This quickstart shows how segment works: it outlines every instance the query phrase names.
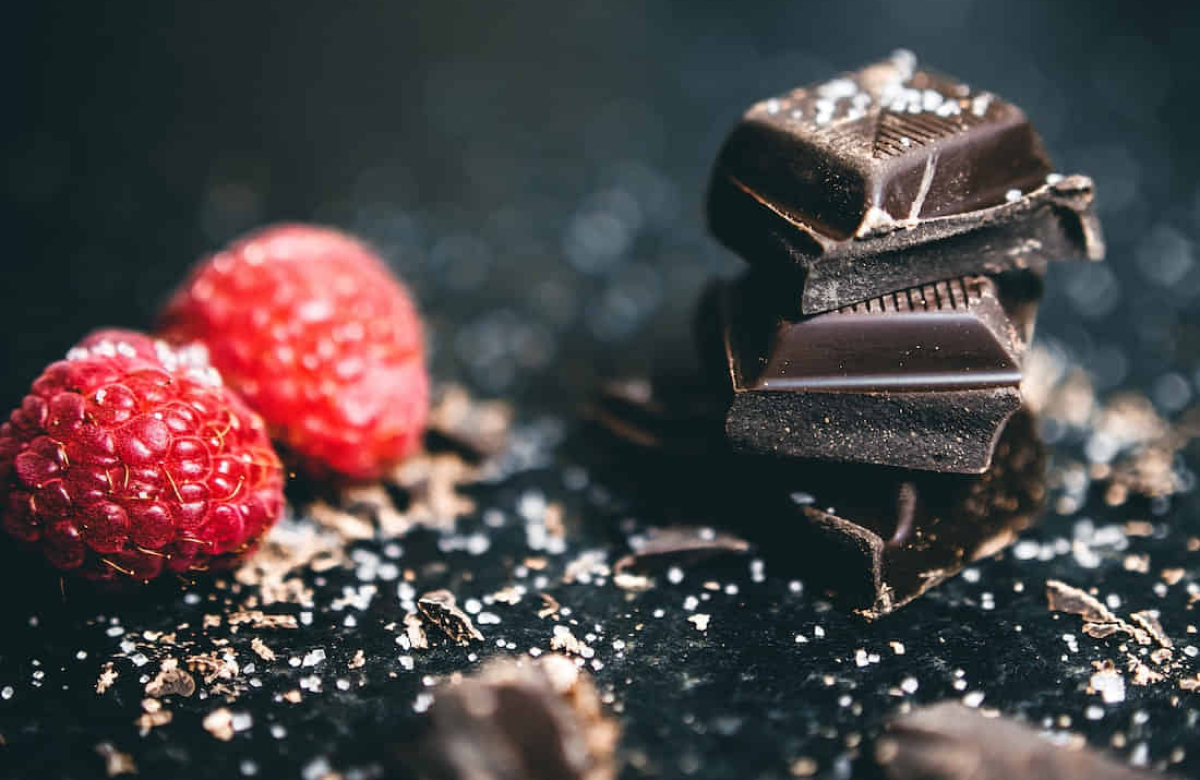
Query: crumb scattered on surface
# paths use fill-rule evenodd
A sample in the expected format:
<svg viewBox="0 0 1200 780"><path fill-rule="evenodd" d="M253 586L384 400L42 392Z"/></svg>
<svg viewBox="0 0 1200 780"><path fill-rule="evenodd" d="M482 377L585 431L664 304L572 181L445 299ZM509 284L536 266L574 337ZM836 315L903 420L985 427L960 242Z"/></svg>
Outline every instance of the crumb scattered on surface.
<svg viewBox="0 0 1200 780"><path fill-rule="evenodd" d="M232 712L228 708L222 707L211 712L205 716L202 722L202 727L218 740L225 741L231 741L234 735Z"/></svg>
<svg viewBox="0 0 1200 780"><path fill-rule="evenodd" d="M559 651L586 658L594 657L594 649L577 638L568 626L559 624L554 626L550 644L552 650Z"/></svg>
<svg viewBox="0 0 1200 780"><path fill-rule="evenodd" d="M156 676L146 684L144 691L147 696L160 697L175 695L190 697L195 691L196 686L194 680L188 672L179 668L177 658L166 658L160 664L160 670Z"/></svg>
<svg viewBox="0 0 1200 780"><path fill-rule="evenodd" d="M138 769L131 755L120 751L111 742L101 742L95 746L95 752L104 760L106 777L130 774L138 774Z"/></svg>
<svg viewBox="0 0 1200 780"><path fill-rule="evenodd" d="M154 728L168 724L172 721L173 715L171 711L164 708L160 700L153 698L147 698L142 701L142 713L135 722L140 735L144 737Z"/></svg>
<svg viewBox="0 0 1200 780"><path fill-rule="evenodd" d="M404 618L404 625L407 638L412 649L427 649L429 645L427 636L424 630L422 618L416 613L407 613Z"/></svg>
<svg viewBox="0 0 1200 780"><path fill-rule="evenodd" d="M484 637L467 614L458 607L455 596L449 590L442 589L426 593L418 599L417 606L426 619L439 628L458 644L466 646L472 641L483 641Z"/></svg>
<svg viewBox="0 0 1200 780"><path fill-rule="evenodd" d="M262 659L269 662L276 660L276 654L261 638L255 637L251 643L251 649Z"/></svg>
<svg viewBox="0 0 1200 780"><path fill-rule="evenodd" d="M112 662L107 662L103 667L96 684L95 688L96 694L102 694L106 692L118 678L119 674L115 669Z"/></svg>

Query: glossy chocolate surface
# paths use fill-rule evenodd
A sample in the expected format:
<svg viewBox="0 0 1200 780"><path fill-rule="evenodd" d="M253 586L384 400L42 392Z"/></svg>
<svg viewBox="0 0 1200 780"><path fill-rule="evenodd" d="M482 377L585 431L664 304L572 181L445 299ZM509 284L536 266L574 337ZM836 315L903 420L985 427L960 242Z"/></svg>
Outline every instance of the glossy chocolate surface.
<svg viewBox="0 0 1200 780"><path fill-rule="evenodd" d="M1105 251L1102 231L1092 211L1093 185L1088 177L1056 175L1036 134L1021 110L988 92L977 92L946 77L917 68L912 55L901 51L890 59L817 86L805 88L754 105L733 130L720 153L711 180L707 203L709 224L715 237L750 263L780 275L780 283L795 287L795 309L809 314L832 310L908 287L964 275L1041 268L1048 261L1072 258L1102 259Z"/></svg>
<svg viewBox="0 0 1200 780"><path fill-rule="evenodd" d="M1021 361L1031 329L1039 285L1035 274L997 279L970 277L897 294L831 313L795 318L778 315L777 298L787 291L771 284L771 278L753 274L734 284L715 286L702 305L698 324L704 350L710 350L713 371L722 376L729 395L724 434L735 451L784 458L813 458L954 473L981 473L989 467L996 441L1008 417L1021 406ZM1002 287L1012 297L1002 299L997 290Z"/></svg>
<svg viewBox="0 0 1200 780"><path fill-rule="evenodd" d="M851 391L1001 387L1020 385L1019 353L1023 346L997 298L995 283L983 276L940 282L891 294L832 312L795 319L776 317L761 354L734 354L730 364L738 390L793 392L810 390Z"/></svg>
<svg viewBox="0 0 1200 780"><path fill-rule="evenodd" d="M986 91L978 91L945 76L919 68L911 52L898 51L888 59L818 85L802 88L752 106L726 142L718 161L717 172L774 205L779 210L834 238L862 237L899 222L959 214L999 204L1041 186L1053 169L1040 140L1021 110Z"/></svg>

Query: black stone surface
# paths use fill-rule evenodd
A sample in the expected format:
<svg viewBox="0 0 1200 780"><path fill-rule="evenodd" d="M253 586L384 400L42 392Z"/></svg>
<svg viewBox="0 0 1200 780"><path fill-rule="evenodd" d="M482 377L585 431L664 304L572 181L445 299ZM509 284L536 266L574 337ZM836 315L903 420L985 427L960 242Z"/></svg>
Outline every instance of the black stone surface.
<svg viewBox="0 0 1200 780"><path fill-rule="evenodd" d="M780 543L668 578L644 593L560 580L567 563L593 549L615 562L636 530L673 521L743 529L738 512L715 517L655 493L655 474L576 423L576 409L603 378L691 360L688 318L704 281L741 265L704 234L700 208L708 169L724 132L749 101L868 62L901 45L1009 98L1028 112L1060 167L1093 176L1109 245L1108 262L1051 269L1037 343L1054 364L1086 370L1099 394L1140 390L1171 418L1197 396L1200 198L1195 140L1194 6L1116 3L730 4L662 3L402 4L258 6L228 3L26 4L8 13L0 55L8 79L0 217L5 243L0 395L13 405L38 369L97 324L144 326L191 260L242 230L272 219L312 219L335 223L373 240L414 288L430 324L434 375L517 401L520 420L503 479L473 489L480 508L443 539L425 531L401 540L396 567L413 569L417 592L447 586L463 603L519 581L530 590L516 605L482 604L500 623L477 621L484 643L408 652L396 644L404 611L383 541L355 543L356 567L310 575L315 595L296 630L202 629L229 593L212 580L123 602L62 601L9 563L0 622L0 776L104 777L103 743L130 755L144 777L391 777L436 679L500 654L548 648L554 623L567 625L596 652L588 665L623 725L624 776L781 778L796 770L847 778L886 718L909 703L964 698L1055 732L1072 732L1128 761L1200 776L1200 698L1173 679L1141 687L1128 680L1123 701L1086 692L1094 661L1123 659L1118 640L1084 636L1079 618L1047 611L1043 585L1051 577L1113 597L1119 614L1156 608L1186 674L1198 671L1195 604L1200 557L1186 542L1200 532L1195 494L1107 507L1079 463L1111 459L1123 442L1060 414L1043 425L1059 474L1045 521L999 558L980 563L888 618L869 625L833 610ZM242 666L236 698L166 698L174 720L140 737L135 724L153 664L138 667L120 643L145 630L168 630L185 621L203 647L228 637ZM564 504L566 546L548 554L528 528L542 501ZM238 716L232 741L215 740L201 722L222 705ZM366 608L332 606L346 587L378 587ZM538 591L553 595L572 614L540 620ZM516 567L528 554L547 556L547 569L519 576ZM103 695L94 686L109 659L120 676ZM1180 454L1181 482L1192 485L1195 447ZM279 655L266 664L248 646L258 635ZM1127 520L1150 520L1150 537L1122 533ZM1149 555L1148 572L1126 569L1129 555ZM297 705L278 698L315 678ZM686 471L665 482L686 499ZM1158 573L1177 567L1181 578L1168 586ZM710 614L705 632L686 618ZM359 648L366 665L346 668Z"/></svg>

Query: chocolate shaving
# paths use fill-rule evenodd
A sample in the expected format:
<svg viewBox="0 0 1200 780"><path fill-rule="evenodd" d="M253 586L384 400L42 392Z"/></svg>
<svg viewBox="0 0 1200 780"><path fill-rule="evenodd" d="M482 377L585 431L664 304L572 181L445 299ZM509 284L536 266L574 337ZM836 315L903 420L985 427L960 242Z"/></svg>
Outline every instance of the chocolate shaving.
<svg viewBox="0 0 1200 780"><path fill-rule="evenodd" d="M160 697L174 695L189 697L195 692L196 685L194 680L188 672L178 668L178 660L170 658L162 661L160 665L160 672L146 685L144 690L147 696Z"/></svg>
<svg viewBox="0 0 1200 780"><path fill-rule="evenodd" d="M261 638L255 637L251 643L251 649L262 659L269 662L276 660L276 654Z"/></svg>
<svg viewBox="0 0 1200 780"><path fill-rule="evenodd" d="M1153 641L1151 633L1139 627L1132 625L1116 615L1097 599L1084 591L1057 580L1048 580L1046 584L1046 593L1049 607L1052 611L1056 611L1079 615L1084 619L1083 633L1094 638L1105 638L1118 633L1125 633L1132 637L1141 645L1149 645Z"/></svg>
<svg viewBox="0 0 1200 780"><path fill-rule="evenodd" d="M672 565L688 566L720 555L746 553L750 548L750 544L741 538L711 529L685 526L674 526L665 528L650 528L644 537L629 540L634 551L617 561L614 567L615 574L622 574L631 569L663 568Z"/></svg>
<svg viewBox="0 0 1200 780"><path fill-rule="evenodd" d="M173 719L173 713L163 708L162 703L156 698L147 698L142 701L143 713L133 722L139 728L139 734L144 737L154 728L169 724Z"/></svg>
<svg viewBox="0 0 1200 780"><path fill-rule="evenodd" d="M483 635L474 625L470 617L458 607L454 596L450 591L442 589L427 593L419 598L417 604L419 610L428 620L442 630L457 644L468 645L472 640L483 641Z"/></svg>
<svg viewBox="0 0 1200 780"><path fill-rule="evenodd" d="M414 613L407 613L404 618L405 630L411 649L427 649L429 646L428 639L423 627L423 622L418 614Z"/></svg>
<svg viewBox="0 0 1200 780"><path fill-rule="evenodd" d="M109 742L103 742L95 745L95 752L105 761L105 772L108 778L125 774L138 774L138 769L131 755L120 751Z"/></svg>
<svg viewBox="0 0 1200 780"><path fill-rule="evenodd" d="M1144 611L1135 612L1130 615L1133 622L1137 624L1145 631L1164 649L1170 649L1174 647L1173 641L1165 632L1161 624L1154 614L1149 611Z"/></svg>

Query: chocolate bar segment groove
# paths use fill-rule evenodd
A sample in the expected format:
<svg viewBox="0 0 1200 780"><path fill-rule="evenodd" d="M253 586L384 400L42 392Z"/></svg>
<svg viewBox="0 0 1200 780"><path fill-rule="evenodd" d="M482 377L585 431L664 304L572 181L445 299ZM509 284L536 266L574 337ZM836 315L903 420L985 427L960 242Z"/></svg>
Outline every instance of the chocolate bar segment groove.
<svg viewBox="0 0 1200 780"><path fill-rule="evenodd" d="M1022 111L988 92L976 92L944 76L917 69L912 55L901 51L888 60L818 86L800 89L753 106L727 139L713 173L708 202L710 228L718 239L751 263L798 274L799 306L804 313L827 311L904 287L966 274L1038 267L1050 260L1078 257L1100 259L1105 251L1098 223L1091 211L1092 185L1087 177L1054 175L1044 148Z"/></svg>
<svg viewBox="0 0 1200 780"><path fill-rule="evenodd" d="M998 296L996 283L985 277L970 277L908 290L834 312L795 318L772 314L770 280L752 276L715 291L702 318L716 317L731 398L725 425L726 435L735 451L784 457L818 458L948 472L981 473L990 465L992 450L1006 420L1020 405L1020 367L1025 348L1022 329L1010 319Z"/></svg>

